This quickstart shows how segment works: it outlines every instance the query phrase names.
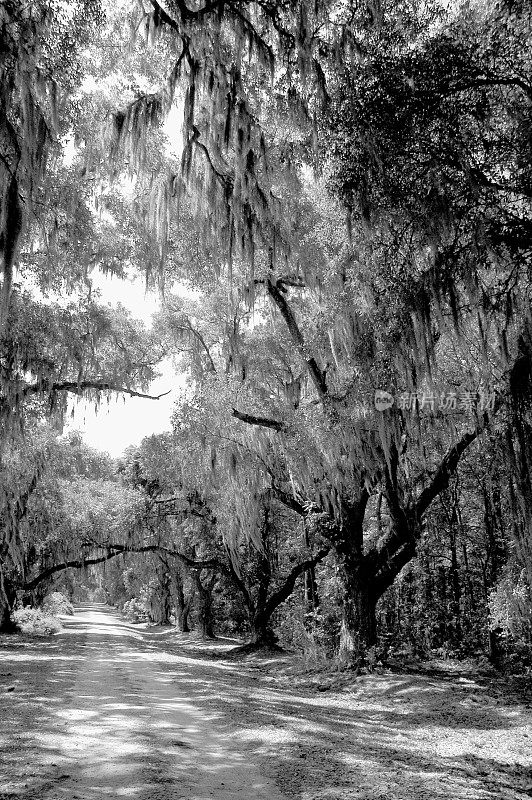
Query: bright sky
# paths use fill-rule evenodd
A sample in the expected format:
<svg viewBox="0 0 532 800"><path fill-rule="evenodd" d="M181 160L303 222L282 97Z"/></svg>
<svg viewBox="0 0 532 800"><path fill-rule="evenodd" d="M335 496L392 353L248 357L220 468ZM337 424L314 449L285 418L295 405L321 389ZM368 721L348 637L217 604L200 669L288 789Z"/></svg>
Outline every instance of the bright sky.
<svg viewBox="0 0 532 800"><path fill-rule="evenodd" d="M65 430L79 430L87 444L110 453L114 457L118 456L131 444L138 444L145 436L169 430L171 413L182 383L182 377L176 374L170 362L165 362L160 366L161 377L152 383L149 393L154 395L171 390L170 394L158 400L150 400L125 396L114 396L109 402L103 401L96 410L93 402L72 397ZM119 302L130 310L133 317L140 319L149 327L152 315L159 309L158 295L145 293L144 282L139 279L133 282L101 276L93 276L94 283L101 291L101 302L115 305Z"/></svg>

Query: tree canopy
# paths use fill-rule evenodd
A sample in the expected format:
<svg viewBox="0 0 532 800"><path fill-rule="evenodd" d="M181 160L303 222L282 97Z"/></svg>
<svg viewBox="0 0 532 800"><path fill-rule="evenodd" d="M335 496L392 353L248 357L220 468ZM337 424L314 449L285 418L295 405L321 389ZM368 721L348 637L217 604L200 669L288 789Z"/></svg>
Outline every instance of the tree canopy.
<svg viewBox="0 0 532 800"><path fill-rule="evenodd" d="M489 639L489 603L502 603L503 586L523 585L529 614L532 567L531 419L532 324L530 318L532 73L529 6L523 3L376 3L152 0L70 4L36 0L23 8L7 1L0 12L0 43L4 57L0 103L0 249L3 269L1 346L2 444L5 454L5 520L1 560L5 583L29 587L90 557L96 563L148 553L148 574L129 579L158 619L167 618L173 602L183 625L193 603L204 633L211 632L217 594L228 596L255 639L273 642L272 618L303 582L306 613L316 614L318 594L336 600L337 645L344 661L360 661L382 634L384 614L407 575L413 576L430 619L444 619L448 637L456 643L468 625ZM99 399L113 392L147 395L159 363L169 356L187 380L167 434L147 440L118 467L101 464L97 475L72 473L66 480L48 462L49 448L64 448L48 427L64 418L68 392ZM160 295L160 312L148 331L123 309L104 306L93 286L95 272L141 275ZM66 551L51 549L51 560L26 559L35 528L51 526L46 481L65 494L65 530L77 530ZM446 612L437 605L431 581L449 553ZM474 601L474 581L482 586L482 603Z"/></svg>

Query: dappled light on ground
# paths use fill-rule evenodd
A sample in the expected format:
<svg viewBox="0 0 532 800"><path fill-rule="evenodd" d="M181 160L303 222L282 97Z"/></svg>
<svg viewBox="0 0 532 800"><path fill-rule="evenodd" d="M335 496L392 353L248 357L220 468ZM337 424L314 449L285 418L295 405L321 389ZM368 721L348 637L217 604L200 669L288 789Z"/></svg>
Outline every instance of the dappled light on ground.
<svg viewBox="0 0 532 800"><path fill-rule="evenodd" d="M130 797L145 800L269 798L396 800L444 800L514 800L531 796L532 776L530 772L531 714L521 706L502 703L474 680L463 678L448 680L420 675L381 674L354 678L340 691L310 686L284 670L261 662L223 661L223 652L232 642L202 647L199 641L184 647L185 636L168 629L153 629L127 624L104 607L80 608L59 636L39 641L2 638L0 752L1 764L0 798L94 800L107 797Z"/></svg>
<svg viewBox="0 0 532 800"><path fill-rule="evenodd" d="M186 691L176 691L175 680L190 681L196 663L184 660L184 668L168 672L167 666L180 660L163 651L155 652L151 632L127 624L101 609L80 609L73 621L67 620L65 631L59 638L42 642L43 653L27 652L34 645L4 652L3 667L11 666L11 674L3 676L17 682L7 701L27 712L34 708L37 713L24 719L25 729L20 737L5 729L1 743L7 768L0 793L0 797L89 798L124 796L142 799L233 797L264 796L275 797L275 787L268 784L237 749L229 749L223 737L208 728L209 715L200 713L193 705ZM26 767L30 759L34 761L33 772Z"/></svg>

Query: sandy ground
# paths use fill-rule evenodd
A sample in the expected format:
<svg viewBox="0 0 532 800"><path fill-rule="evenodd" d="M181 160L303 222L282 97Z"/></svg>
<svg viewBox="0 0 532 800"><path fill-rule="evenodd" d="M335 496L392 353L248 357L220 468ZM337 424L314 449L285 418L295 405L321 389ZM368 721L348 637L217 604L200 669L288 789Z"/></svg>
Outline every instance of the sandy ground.
<svg viewBox="0 0 532 800"><path fill-rule="evenodd" d="M462 675L384 674L319 681L298 674L290 660L239 662L227 659L225 642L210 650L171 630L130 626L104 606L80 609L65 624L64 633L41 641L4 636L0 642L0 799L17 798L24 800L94 800L113 796L143 800L230 800L299 798L303 800L523 800L532 796L532 715L529 703L510 699L488 681Z"/></svg>

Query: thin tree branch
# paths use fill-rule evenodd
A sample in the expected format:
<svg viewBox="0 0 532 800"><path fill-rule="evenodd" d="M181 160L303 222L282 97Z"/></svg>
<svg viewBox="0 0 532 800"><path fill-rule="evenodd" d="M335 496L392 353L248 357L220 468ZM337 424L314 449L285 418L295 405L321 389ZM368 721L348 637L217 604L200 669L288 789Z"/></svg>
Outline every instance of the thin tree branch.
<svg viewBox="0 0 532 800"><path fill-rule="evenodd" d="M75 394L79 394L85 390L90 389L101 391L111 391L145 399L157 400L170 394L171 390L167 391L155 396L139 392L132 389L114 384L107 381L83 381L79 382L73 381L52 382L47 380L41 380L33 384L24 386L21 391L22 395L50 392L67 391Z"/></svg>
<svg viewBox="0 0 532 800"><path fill-rule="evenodd" d="M471 89L479 88L485 86L501 86L508 87L513 86L521 89L527 96L532 101L532 86L523 80L517 77L503 77L478 77L462 83L458 83L450 87L450 93L465 91Z"/></svg>
<svg viewBox="0 0 532 800"><path fill-rule="evenodd" d="M187 324L172 323L172 329L186 331L194 336L199 342L205 352L209 362L209 372L216 372L216 368L208 346L207 345L204 338L200 332L192 326L189 320L187 318Z"/></svg>
<svg viewBox="0 0 532 800"><path fill-rule="evenodd" d="M225 0L212 0L201 7L196 9L191 9L184 0L173 0L175 6L176 6L183 21L197 20L196 21L202 20L206 16L219 9L219 7L224 5ZM176 20L169 16L157 0L150 0L150 2L162 21L176 29L180 30L179 26Z"/></svg>

